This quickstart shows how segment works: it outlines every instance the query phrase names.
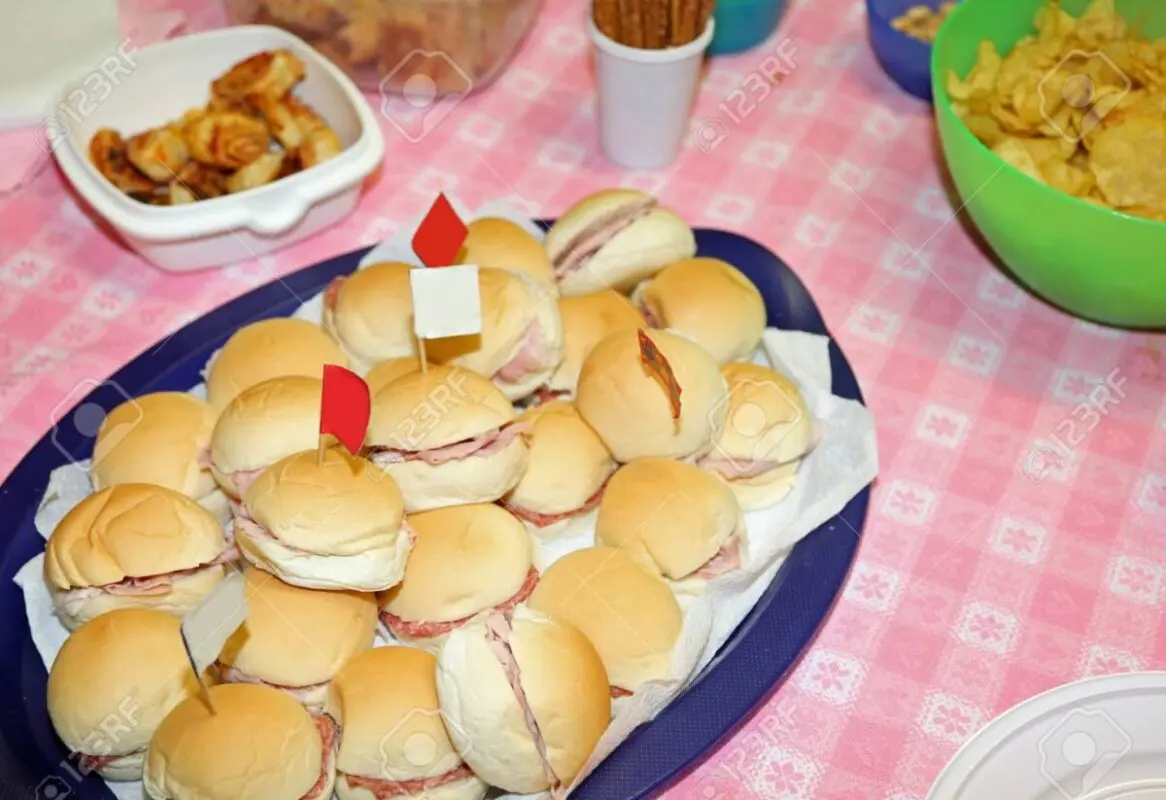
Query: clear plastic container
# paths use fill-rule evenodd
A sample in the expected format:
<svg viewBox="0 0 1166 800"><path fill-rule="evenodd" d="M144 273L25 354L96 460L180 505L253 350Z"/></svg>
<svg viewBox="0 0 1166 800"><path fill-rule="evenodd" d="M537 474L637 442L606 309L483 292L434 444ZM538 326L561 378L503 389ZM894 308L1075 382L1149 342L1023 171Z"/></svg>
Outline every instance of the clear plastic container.
<svg viewBox="0 0 1166 800"><path fill-rule="evenodd" d="M363 90L393 93L435 92L439 96L470 93L487 85L501 72L532 25L541 0L224 0L231 24L262 24L280 27L304 39L346 72Z"/></svg>

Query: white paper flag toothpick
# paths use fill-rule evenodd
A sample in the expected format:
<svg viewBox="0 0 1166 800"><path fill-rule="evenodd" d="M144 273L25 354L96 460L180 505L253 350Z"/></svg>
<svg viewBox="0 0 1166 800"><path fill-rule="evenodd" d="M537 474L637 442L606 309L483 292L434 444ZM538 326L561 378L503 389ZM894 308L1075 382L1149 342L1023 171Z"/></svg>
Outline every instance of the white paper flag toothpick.
<svg viewBox="0 0 1166 800"><path fill-rule="evenodd" d="M245 590L245 581L243 572L231 571L207 596L199 605L186 614L181 625L181 631L188 658L203 691L203 695L211 711L215 711L208 688L203 679L203 671L217 660L227 640L245 621L248 613Z"/></svg>
<svg viewBox="0 0 1166 800"><path fill-rule="evenodd" d="M478 270L476 265L460 265L437 268L414 268L411 272L411 283L414 319L414 334L421 340L476 334L481 332L482 325Z"/></svg>

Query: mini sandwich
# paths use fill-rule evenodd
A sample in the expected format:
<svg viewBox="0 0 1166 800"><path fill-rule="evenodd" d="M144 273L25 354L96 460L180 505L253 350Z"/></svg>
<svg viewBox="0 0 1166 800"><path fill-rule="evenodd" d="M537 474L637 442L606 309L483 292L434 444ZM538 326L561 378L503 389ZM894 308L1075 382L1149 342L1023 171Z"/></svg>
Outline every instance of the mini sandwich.
<svg viewBox="0 0 1166 800"><path fill-rule="evenodd" d="M412 515L409 520L416 532L417 541L400 585L380 595L380 619L392 635L401 642L437 651L450 633L467 623L474 615L491 610L509 610L528 598L537 583L538 575L532 564L531 540L522 523L503 509L493 504L476 504L446 508Z"/></svg>
<svg viewBox="0 0 1166 800"><path fill-rule="evenodd" d="M405 509L409 513L465 503L493 502L517 485L526 468L528 457L522 426L515 423L515 411L500 390L487 379L468 370L446 366L435 367L407 374L385 386L373 396L366 445L369 458L395 481L403 494Z"/></svg>
<svg viewBox="0 0 1166 800"><path fill-rule="evenodd" d="M376 599L371 593L306 589L289 585L251 566L244 573L248 615L242 626L228 639L217 661L217 672L221 682L262 684L285 692L313 711L321 711L326 702L329 684L343 666L356 656L372 647L376 629Z"/></svg>
<svg viewBox="0 0 1166 800"><path fill-rule="evenodd" d="M651 327L671 330L695 340L707 349L720 364L748 359L758 346L766 324L766 309L760 292L746 276L730 264L714 258L692 258L670 265L637 287L631 298Z"/></svg>
<svg viewBox="0 0 1166 800"><path fill-rule="evenodd" d="M728 364L721 370L729 384L729 401L726 423L712 450L698 461L698 466L713 473L727 483L744 509L749 510L773 505L785 498L793 488L800 463L816 443L817 435L814 421L799 392L789 379L773 370L748 363Z"/></svg>
<svg viewBox="0 0 1166 800"><path fill-rule="evenodd" d="M189 665L180 632L180 618L161 611L146 609L120 609L102 615L83 625L67 639L53 662L48 678L47 701L49 716L59 737L78 758L82 773L96 772L105 779L116 781L139 781L147 745L164 717L180 702L199 693L200 687Z"/></svg>
<svg viewBox="0 0 1166 800"><path fill-rule="evenodd" d="M743 513L732 491L709 473L685 462L652 458L635 461L620 468L610 480L599 509L596 527L596 545L626 549L670 582L674 591L684 594L699 593L707 582L741 568L747 551Z"/></svg>
<svg viewBox="0 0 1166 800"><path fill-rule="evenodd" d="M723 428L727 403L727 384L712 356L699 345L680 335L663 331L650 331L648 337L667 361L680 388L680 416L674 420L669 394L664 381L642 362L637 330L622 330L607 337L596 346L583 363L576 392L575 404L583 418L598 434L616 460L622 463L645 457L695 458L709 451Z"/></svg>
<svg viewBox="0 0 1166 800"><path fill-rule="evenodd" d="M458 259L459 263L523 273L541 282L557 295L558 290L550 260L542 243L517 224L504 219L487 217L472 221L467 225L468 233Z"/></svg>
<svg viewBox="0 0 1166 800"><path fill-rule="evenodd" d="M330 448L320 457L316 450L304 451L281 460L262 472L244 493L242 511L235 523L236 544L244 557L251 563L289 583L309 588L344 589L374 592L389 588L401 580L414 537L404 521L403 498L395 483L367 460L350 456L341 448Z"/></svg>
<svg viewBox="0 0 1166 800"><path fill-rule="evenodd" d="M683 616L675 595L657 573L626 550L608 547L591 547L575 551L555 561L542 576L528 604L531 608L574 625L587 637L599 654L610 682L613 701L632 696L645 681L669 679L672 652L683 629Z"/></svg>
<svg viewBox="0 0 1166 800"><path fill-rule="evenodd" d="M483 267L479 271L482 329L480 335L449 337L426 342L430 360L462 367L491 378L507 398L513 401L528 397L547 381L562 360L563 348L562 328L556 297L547 286L524 273Z"/></svg>
<svg viewBox="0 0 1166 800"><path fill-rule="evenodd" d="M212 475L239 512L238 502L246 490L265 468L288 456L318 446L322 383L319 378L288 376L271 379L251 387L239 394L222 413L212 434L210 458Z"/></svg>
<svg viewBox="0 0 1166 800"><path fill-rule="evenodd" d="M544 536L560 532L574 520L584 521L597 508L606 482L616 466L604 444L571 404L560 400L530 408L519 419L529 427L526 437L529 450L528 468L516 487L500 501L501 505L529 526L535 534Z"/></svg>
<svg viewBox="0 0 1166 800"><path fill-rule="evenodd" d="M333 792L338 731L333 719L325 714L314 716L285 694L267 687L242 684L217 685L210 689L213 713L201 696L184 700L165 718L152 739L146 754L143 782L147 796L153 800L329 800Z"/></svg>
<svg viewBox="0 0 1166 800"><path fill-rule="evenodd" d="M364 377L365 382L369 389L370 395L374 395L385 386L398 378L410 373L420 371L420 365L416 355L396 358L387 359L376 364Z"/></svg>
<svg viewBox="0 0 1166 800"><path fill-rule="evenodd" d="M127 400L112 411L104 420L95 441L91 472L94 489L98 491L113 485L125 483L151 483L175 490L197 501L221 519L228 515L227 499L216 484L209 468L209 447L216 416L208 403L190 394L179 392L158 392Z"/></svg>
<svg viewBox="0 0 1166 800"><path fill-rule="evenodd" d="M340 800L482 800L488 788L462 759L451 742L438 705L436 685L436 660L432 654L415 648L383 647L363 652L344 667L332 683L328 712L342 728L341 746L338 753L335 791Z"/></svg>
<svg viewBox="0 0 1166 800"><path fill-rule="evenodd" d="M528 794L550 790L555 798L561 797L591 754L611 719L611 701L608 679L597 651L577 628L520 605L514 612L487 614L452 634L438 657L437 691L452 742L478 777L509 792Z"/></svg>
<svg viewBox="0 0 1166 800"><path fill-rule="evenodd" d="M272 318L250 324L236 331L208 365L206 376L208 401L216 413L221 412L241 391L275 377L295 375L320 378L325 364L348 366L348 359L338 346L321 328L306 321L292 318Z"/></svg>
<svg viewBox="0 0 1166 800"><path fill-rule="evenodd" d="M672 262L692 257L696 251L694 232L677 214L659 206L655 197L629 188L602 191L584 198L562 214L546 235L544 243L562 294L566 296L590 293L606 287L625 292Z"/></svg>
<svg viewBox="0 0 1166 800"><path fill-rule="evenodd" d="M334 279L324 294L323 327L332 335L350 357L354 368L363 373L382 360L413 355L418 351L413 331L412 295L409 263L385 262L370 265L351 274Z"/></svg>
<svg viewBox="0 0 1166 800"><path fill-rule="evenodd" d="M634 330L645 326L645 321L634 305L625 297L611 289L603 289L596 292L560 299L559 306L564 335L564 354L562 362L548 381L535 395L543 402L555 399L569 399L574 395L582 363L597 343L608 335L621 330Z"/></svg>
<svg viewBox="0 0 1166 800"><path fill-rule="evenodd" d="M46 543L44 573L58 616L71 631L100 614L119 608L151 608L181 615L200 603L225 575L226 565L237 556L214 515L191 499L171 489L147 484L119 484L86 497L61 520Z"/></svg>

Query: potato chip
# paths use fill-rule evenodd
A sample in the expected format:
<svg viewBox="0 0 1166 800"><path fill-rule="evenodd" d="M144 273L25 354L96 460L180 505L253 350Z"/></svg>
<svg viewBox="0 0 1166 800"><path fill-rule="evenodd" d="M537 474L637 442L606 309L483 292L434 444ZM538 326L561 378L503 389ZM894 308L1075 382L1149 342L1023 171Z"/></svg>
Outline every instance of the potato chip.
<svg viewBox="0 0 1166 800"><path fill-rule="evenodd" d="M1131 117L1112 125L1105 125L1094 141L1091 153L1090 165L1100 190L1110 204L1116 208L1146 208L1166 210L1166 118Z"/></svg>
<svg viewBox="0 0 1166 800"><path fill-rule="evenodd" d="M1057 190L1099 205L1156 220L1166 220L1166 39L1149 42L1136 25L1118 15L1114 0L1093 0L1078 18L1065 11L1058 0L1051 0L1034 15L1034 34L1022 38L1003 56L989 40L979 43L976 62L965 79L949 71L946 83L955 113L978 139L1012 167Z"/></svg>

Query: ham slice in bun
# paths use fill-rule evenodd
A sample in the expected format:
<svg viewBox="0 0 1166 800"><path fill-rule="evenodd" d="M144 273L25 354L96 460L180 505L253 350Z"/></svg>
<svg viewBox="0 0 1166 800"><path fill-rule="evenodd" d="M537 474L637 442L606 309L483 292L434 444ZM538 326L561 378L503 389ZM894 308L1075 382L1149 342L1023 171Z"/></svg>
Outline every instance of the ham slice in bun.
<svg viewBox="0 0 1166 800"><path fill-rule="evenodd" d="M102 490L81 501L57 524L46 545L44 573L58 616L70 631L103 613L118 608L151 608L182 615L202 601L224 576L228 564L238 557L226 538L219 520L195 501L171 489L149 484L124 483Z"/></svg>
<svg viewBox="0 0 1166 800"><path fill-rule="evenodd" d="M671 262L694 256L696 248L693 231L679 216L659 206L657 199L648 194L634 189L614 189L599 192L582 199L562 214L547 233L544 243L562 294L568 296L590 293L605 288L627 291Z"/></svg>
<svg viewBox="0 0 1166 800"><path fill-rule="evenodd" d="M408 800L415 797L430 800L482 800L488 788L475 774L454 748L446 729L446 722L439 709L436 688L436 659L429 653L416 648L384 647L367 651L351 660L333 680L327 712L341 724L344 733L337 759L336 794L340 800Z"/></svg>
<svg viewBox="0 0 1166 800"><path fill-rule="evenodd" d="M451 739L466 762L480 778L507 791L522 794L550 791L553 797L562 797L585 763L610 721L611 701L608 679L596 650L577 628L521 605L511 612L485 614L452 633L438 656L437 693Z"/></svg>
<svg viewBox="0 0 1166 800"><path fill-rule="evenodd" d="M527 447L513 407L499 389L481 375L453 366L436 366L424 372L410 372L384 385L372 398L371 418L366 439L367 456L393 479L403 494L405 511L411 513L452 505L495 501L516 485L527 467Z"/></svg>
<svg viewBox="0 0 1166 800"><path fill-rule="evenodd" d="M334 720L326 714L312 715L291 697L272 688L250 684L223 684L209 688L214 713L200 695L183 701L166 716L150 742L145 759L143 782L147 796L155 800L189 800L196 798L219 800L327 800L332 797L339 732Z"/></svg>
<svg viewBox="0 0 1166 800"><path fill-rule="evenodd" d="M416 544L407 564L403 582L380 596L381 621L395 638L402 642L435 651L450 633L483 611L511 609L528 597L537 583L538 575L532 565L532 549L529 536L521 522L502 508L492 504L471 504L440 509L411 515L408 520L418 535Z"/></svg>

